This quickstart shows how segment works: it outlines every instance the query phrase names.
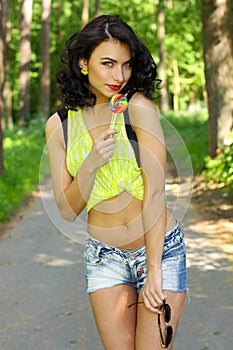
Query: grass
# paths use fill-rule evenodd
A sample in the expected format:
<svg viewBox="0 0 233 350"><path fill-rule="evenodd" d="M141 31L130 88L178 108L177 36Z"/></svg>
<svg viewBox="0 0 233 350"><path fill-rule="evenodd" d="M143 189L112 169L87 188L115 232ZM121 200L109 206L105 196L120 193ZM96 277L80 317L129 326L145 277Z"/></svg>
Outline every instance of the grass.
<svg viewBox="0 0 233 350"><path fill-rule="evenodd" d="M194 174L200 174L204 168L205 164L205 158L208 154L208 131L207 126L208 118L207 111L204 110L196 113L184 112L174 113L172 111L166 114L165 119L174 126L178 133L181 137L186 147L191 159ZM169 139L169 135L165 137ZM166 130L165 133L166 136Z"/></svg>
<svg viewBox="0 0 233 350"><path fill-rule="evenodd" d="M19 130L7 131L5 132L3 141L5 174L0 177L0 222L6 222L14 211L27 197L36 187L39 182L39 175L43 176L49 169L43 168L40 175L40 163L45 144L44 127L44 120L39 119L33 122L32 122L29 128L24 128Z"/></svg>

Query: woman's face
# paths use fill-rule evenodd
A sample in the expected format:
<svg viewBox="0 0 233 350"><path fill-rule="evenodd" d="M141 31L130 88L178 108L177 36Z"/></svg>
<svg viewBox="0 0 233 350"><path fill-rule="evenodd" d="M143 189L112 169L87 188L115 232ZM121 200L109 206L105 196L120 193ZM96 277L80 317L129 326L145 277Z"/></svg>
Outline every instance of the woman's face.
<svg viewBox="0 0 233 350"><path fill-rule="evenodd" d="M126 85L130 78L132 73L132 69L131 54L128 45L116 40L109 40L101 43L95 48L87 62L89 85L90 90L95 94L97 99L97 103L104 103L108 102L111 97L115 94L119 93L122 88Z"/></svg>

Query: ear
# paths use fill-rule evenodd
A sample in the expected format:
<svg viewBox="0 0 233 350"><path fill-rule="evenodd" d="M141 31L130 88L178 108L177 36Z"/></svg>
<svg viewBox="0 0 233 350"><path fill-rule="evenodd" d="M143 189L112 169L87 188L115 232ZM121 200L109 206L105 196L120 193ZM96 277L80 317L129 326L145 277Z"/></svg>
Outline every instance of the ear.
<svg viewBox="0 0 233 350"><path fill-rule="evenodd" d="M88 62L86 58L80 58L78 62L79 67L82 69L87 69L87 64Z"/></svg>

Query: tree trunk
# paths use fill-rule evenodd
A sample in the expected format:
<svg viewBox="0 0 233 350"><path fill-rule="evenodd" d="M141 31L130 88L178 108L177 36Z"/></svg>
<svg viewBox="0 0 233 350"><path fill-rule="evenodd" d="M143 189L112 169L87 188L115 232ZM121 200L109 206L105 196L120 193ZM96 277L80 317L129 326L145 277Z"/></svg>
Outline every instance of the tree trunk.
<svg viewBox="0 0 233 350"><path fill-rule="evenodd" d="M21 31L20 54L21 62L19 79L20 91L20 110L18 124L21 125L27 120L29 120L30 116L30 68L31 48L30 37L31 31L30 27L32 18L32 0L22 0L21 11Z"/></svg>
<svg viewBox="0 0 233 350"><path fill-rule="evenodd" d="M83 27L88 23L89 19L89 0L83 0L82 18L82 27Z"/></svg>
<svg viewBox="0 0 233 350"><path fill-rule="evenodd" d="M209 121L209 153L211 157L215 157L217 148L222 147L226 137L229 133L233 124L233 80L233 41L232 37L233 33L233 11L232 0L202 0L203 39L204 49L205 74L206 82L206 87L208 99Z"/></svg>
<svg viewBox="0 0 233 350"><path fill-rule="evenodd" d="M168 97L166 80L165 59L164 38L165 40L165 23L164 4L164 0L160 0L159 2L158 11L158 32L159 52L159 62L158 67L159 73L159 77L162 81L161 97L160 102L160 106L162 114L167 112L169 108L168 103Z"/></svg>
<svg viewBox="0 0 233 350"><path fill-rule="evenodd" d="M53 13L54 18L53 25L53 33L56 38L57 43L58 42L62 42L64 41L63 32L63 23L62 21L64 8L63 10L63 4L62 0L56 0L56 2L54 2ZM53 53L54 56L60 57L61 51L61 47L60 49L59 45L55 45L55 47ZM55 80L51 80L50 85L50 93L51 95L51 91L56 91L57 89L56 82ZM58 109L62 108L62 103L58 96L54 102L56 109ZM52 72L52 75L55 76L55 69L56 68L51 65L50 64L50 68Z"/></svg>
<svg viewBox="0 0 233 350"><path fill-rule="evenodd" d="M11 65L9 45L10 41L10 33L9 10L9 1L7 0L2 0L2 11L3 27L3 31L4 49L5 47L4 54L4 61L5 79L3 91L4 105L4 123L5 127L12 130L13 128L12 105L12 98L11 79L10 75L11 71Z"/></svg>
<svg viewBox="0 0 233 350"><path fill-rule="evenodd" d="M50 50L50 20L51 0L42 0L42 31L40 48L41 56L41 62L42 68L41 66L40 81L40 91L39 110L45 117L46 120L49 116L50 112Z"/></svg>
<svg viewBox="0 0 233 350"><path fill-rule="evenodd" d="M1 176L4 172L3 152L3 135L2 124L4 111L3 96L4 75L4 49L3 30L2 11L2 3L0 0L0 174Z"/></svg>
<svg viewBox="0 0 233 350"><path fill-rule="evenodd" d="M180 82L179 69L177 59L173 59L172 64L173 62L173 66L174 82L174 88L173 105L174 111L177 112L179 111L179 104L180 86Z"/></svg>
<svg viewBox="0 0 233 350"><path fill-rule="evenodd" d="M167 0L167 7L170 9L174 8L173 7L173 0Z"/></svg>
<svg viewBox="0 0 233 350"><path fill-rule="evenodd" d="M95 10L94 17L97 17L99 13L100 5L100 0L96 0L95 3Z"/></svg>

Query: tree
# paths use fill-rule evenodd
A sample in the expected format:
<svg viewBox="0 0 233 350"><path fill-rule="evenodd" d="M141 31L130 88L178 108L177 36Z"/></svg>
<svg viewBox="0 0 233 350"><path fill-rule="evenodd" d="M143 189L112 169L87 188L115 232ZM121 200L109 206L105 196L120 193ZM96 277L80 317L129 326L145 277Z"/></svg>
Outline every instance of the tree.
<svg viewBox="0 0 233 350"><path fill-rule="evenodd" d="M166 57L166 66L167 86L174 111L187 109L191 104L193 109L200 106L200 100L203 101L204 97L204 91L203 89L204 75L203 51L201 29L202 31L201 10L200 0L175 1L167 0L165 9L166 27L165 45Z"/></svg>
<svg viewBox="0 0 233 350"><path fill-rule="evenodd" d="M82 27L86 25L88 23L89 19L89 0L83 0L82 16Z"/></svg>
<svg viewBox="0 0 233 350"><path fill-rule="evenodd" d="M1 176L4 172L3 152L3 135L2 124L4 112L3 95L4 75L4 49L3 30L2 11L2 1L0 1L0 68L1 66L0 73L0 174Z"/></svg>
<svg viewBox="0 0 233 350"><path fill-rule="evenodd" d="M166 84L169 96L170 105L180 109L186 109L192 101L194 106L200 106L199 100L203 100L204 70L201 30L202 27L200 5L201 0L191 0L183 1L163 0L165 5L166 33L164 40L166 79ZM159 44L157 38L158 25L157 21L159 0L142 1L136 0L124 0L124 11L122 11L122 4L121 0L111 1L89 0L89 13L86 5L84 9L84 1L55 0L51 2L50 27L50 82L51 86L50 97L50 108L52 113L59 108L56 91L55 73L58 67L58 59L64 47L64 42L74 31L78 31L82 26L82 13L85 14L85 22L97 14L110 13L120 14L122 18L130 24L151 52L157 64L159 61ZM31 114L40 112L39 96L41 95L40 85L41 63L42 56L40 52L42 0L33 0L33 15L30 34L31 44L31 53L28 60L30 67L29 94L29 112L20 112L22 119ZM15 123L19 115L19 109L23 108L23 102L20 102L20 93L22 101L24 88L19 83L19 77L20 63L20 44L21 38L19 14L23 0L11 0L9 8L10 30L9 50L10 78L12 93L12 112ZM7 81L7 73L5 69L5 81ZM9 5L9 0L5 0ZM27 5L28 10L31 7Z"/></svg>
<svg viewBox="0 0 233 350"><path fill-rule="evenodd" d="M5 70L4 77L3 97L4 99L4 129L6 126L9 130L13 128L12 109L12 98L11 81L10 77L11 69L11 65L9 45L10 41L10 32L9 9L9 4L8 0L2 0L2 12L3 30L4 52L4 72Z"/></svg>
<svg viewBox="0 0 233 350"><path fill-rule="evenodd" d="M42 0L42 31L40 47L41 57L41 63L40 86L40 93L39 110L45 117L47 119L49 115L50 111L50 20L51 0Z"/></svg>
<svg viewBox="0 0 233 350"><path fill-rule="evenodd" d="M165 33L165 21L164 4L164 0L159 0L158 13L158 32L159 52L159 62L158 67L159 73L159 77L162 81L161 97L160 102L160 106L162 114L167 112L169 108L168 103L168 97L166 81L165 60L165 49L164 45Z"/></svg>
<svg viewBox="0 0 233 350"><path fill-rule="evenodd" d="M100 0L95 0L95 8L94 17L97 17L99 13L100 5Z"/></svg>
<svg viewBox="0 0 233 350"><path fill-rule="evenodd" d="M30 113L30 69L31 49L30 36L31 32L30 28L32 19L32 6L33 0L22 0L21 9L21 31L20 54L21 61L20 66L20 73L19 77L20 91L20 108L19 120L18 122L20 126L27 119L29 119Z"/></svg>
<svg viewBox="0 0 233 350"><path fill-rule="evenodd" d="M204 54L206 85L208 100L209 122L209 155L213 158L216 154L216 150L224 145L225 138L229 133L233 124L233 37L233 5L232 0L224 0L220 1L214 0L202 0L203 39L204 47Z"/></svg>

